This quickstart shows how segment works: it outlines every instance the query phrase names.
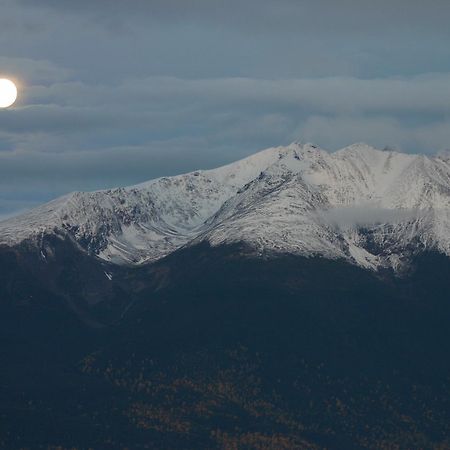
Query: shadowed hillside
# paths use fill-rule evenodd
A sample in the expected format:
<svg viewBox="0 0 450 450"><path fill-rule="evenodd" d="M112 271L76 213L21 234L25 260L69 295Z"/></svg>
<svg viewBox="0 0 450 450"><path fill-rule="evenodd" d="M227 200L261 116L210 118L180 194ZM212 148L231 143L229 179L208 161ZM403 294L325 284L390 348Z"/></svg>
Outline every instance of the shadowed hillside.
<svg viewBox="0 0 450 450"><path fill-rule="evenodd" d="M2 303L2 340L1 441L4 448L151 448L298 449L327 448L332 449L386 448L390 449L449 448L449 330L450 308L447 293L450 265L447 257L428 253L415 262L415 271L402 278L368 272L343 262L289 256L256 260L247 254L245 247L211 247L203 245L180 251L155 264L116 273L115 288L105 302L86 308L95 326L55 292L41 291L26 271L28 301L15 302L12 296ZM89 269L66 248L66 266L71 274L64 296L77 291L82 305L106 278L95 264ZM3 255L3 271L7 271L13 255ZM105 315L107 302L117 305ZM58 286L63 286L64 274L58 274ZM70 280L79 280L78 290Z"/></svg>

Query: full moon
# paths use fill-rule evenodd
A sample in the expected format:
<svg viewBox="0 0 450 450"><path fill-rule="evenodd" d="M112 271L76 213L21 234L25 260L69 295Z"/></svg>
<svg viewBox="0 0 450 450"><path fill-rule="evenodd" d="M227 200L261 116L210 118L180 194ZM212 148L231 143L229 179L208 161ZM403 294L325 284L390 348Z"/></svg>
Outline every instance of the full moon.
<svg viewBox="0 0 450 450"><path fill-rule="evenodd" d="M9 107L14 104L17 98L17 89L14 83L7 79L0 79L0 108L5 108Z"/></svg>

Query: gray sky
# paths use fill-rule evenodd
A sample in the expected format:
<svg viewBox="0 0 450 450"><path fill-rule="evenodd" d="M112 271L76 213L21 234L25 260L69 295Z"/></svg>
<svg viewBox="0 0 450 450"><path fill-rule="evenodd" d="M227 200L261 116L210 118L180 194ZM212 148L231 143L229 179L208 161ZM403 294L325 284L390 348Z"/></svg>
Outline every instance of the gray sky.
<svg viewBox="0 0 450 450"><path fill-rule="evenodd" d="M0 76L13 78L19 85L20 99L13 109L0 110L0 218L69 191L97 189L140 182L155 177L224 164L269 146L287 144L295 140L310 141L332 150L361 140L380 147L389 146L412 152L433 153L450 147L450 2L446 0L419 1L413 0L243 0L0 0Z"/></svg>

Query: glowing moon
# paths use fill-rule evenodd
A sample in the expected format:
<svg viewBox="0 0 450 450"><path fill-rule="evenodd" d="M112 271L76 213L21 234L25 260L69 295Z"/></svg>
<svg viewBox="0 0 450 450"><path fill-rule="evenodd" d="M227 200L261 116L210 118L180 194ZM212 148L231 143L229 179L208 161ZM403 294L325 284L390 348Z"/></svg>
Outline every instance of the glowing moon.
<svg viewBox="0 0 450 450"><path fill-rule="evenodd" d="M14 104L17 98L17 89L14 83L7 79L0 79L0 108L6 108Z"/></svg>

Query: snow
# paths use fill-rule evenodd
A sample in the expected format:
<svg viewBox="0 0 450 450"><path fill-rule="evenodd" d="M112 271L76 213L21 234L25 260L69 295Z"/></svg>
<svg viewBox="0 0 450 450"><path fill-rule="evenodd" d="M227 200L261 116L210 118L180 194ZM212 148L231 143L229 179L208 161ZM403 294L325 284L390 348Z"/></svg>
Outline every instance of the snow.
<svg viewBox="0 0 450 450"><path fill-rule="evenodd" d="M104 271L104 273L106 277L109 281L112 281L113 277L111 273Z"/></svg>
<svg viewBox="0 0 450 450"><path fill-rule="evenodd" d="M257 253L290 253L309 256L318 255L334 259L341 258L365 268L393 267L397 269L416 251L427 249L438 250L450 256L450 160L447 154L431 157L379 150L364 144L355 144L332 154L313 145L294 143L288 146L268 149L231 164L215 169L156 179L135 186L88 193L76 192L39 207L27 213L0 223L0 244L13 246L27 239L39 246L46 235L69 236L89 253L116 264L138 264L159 259L182 247L206 241L212 245L245 242Z"/></svg>

